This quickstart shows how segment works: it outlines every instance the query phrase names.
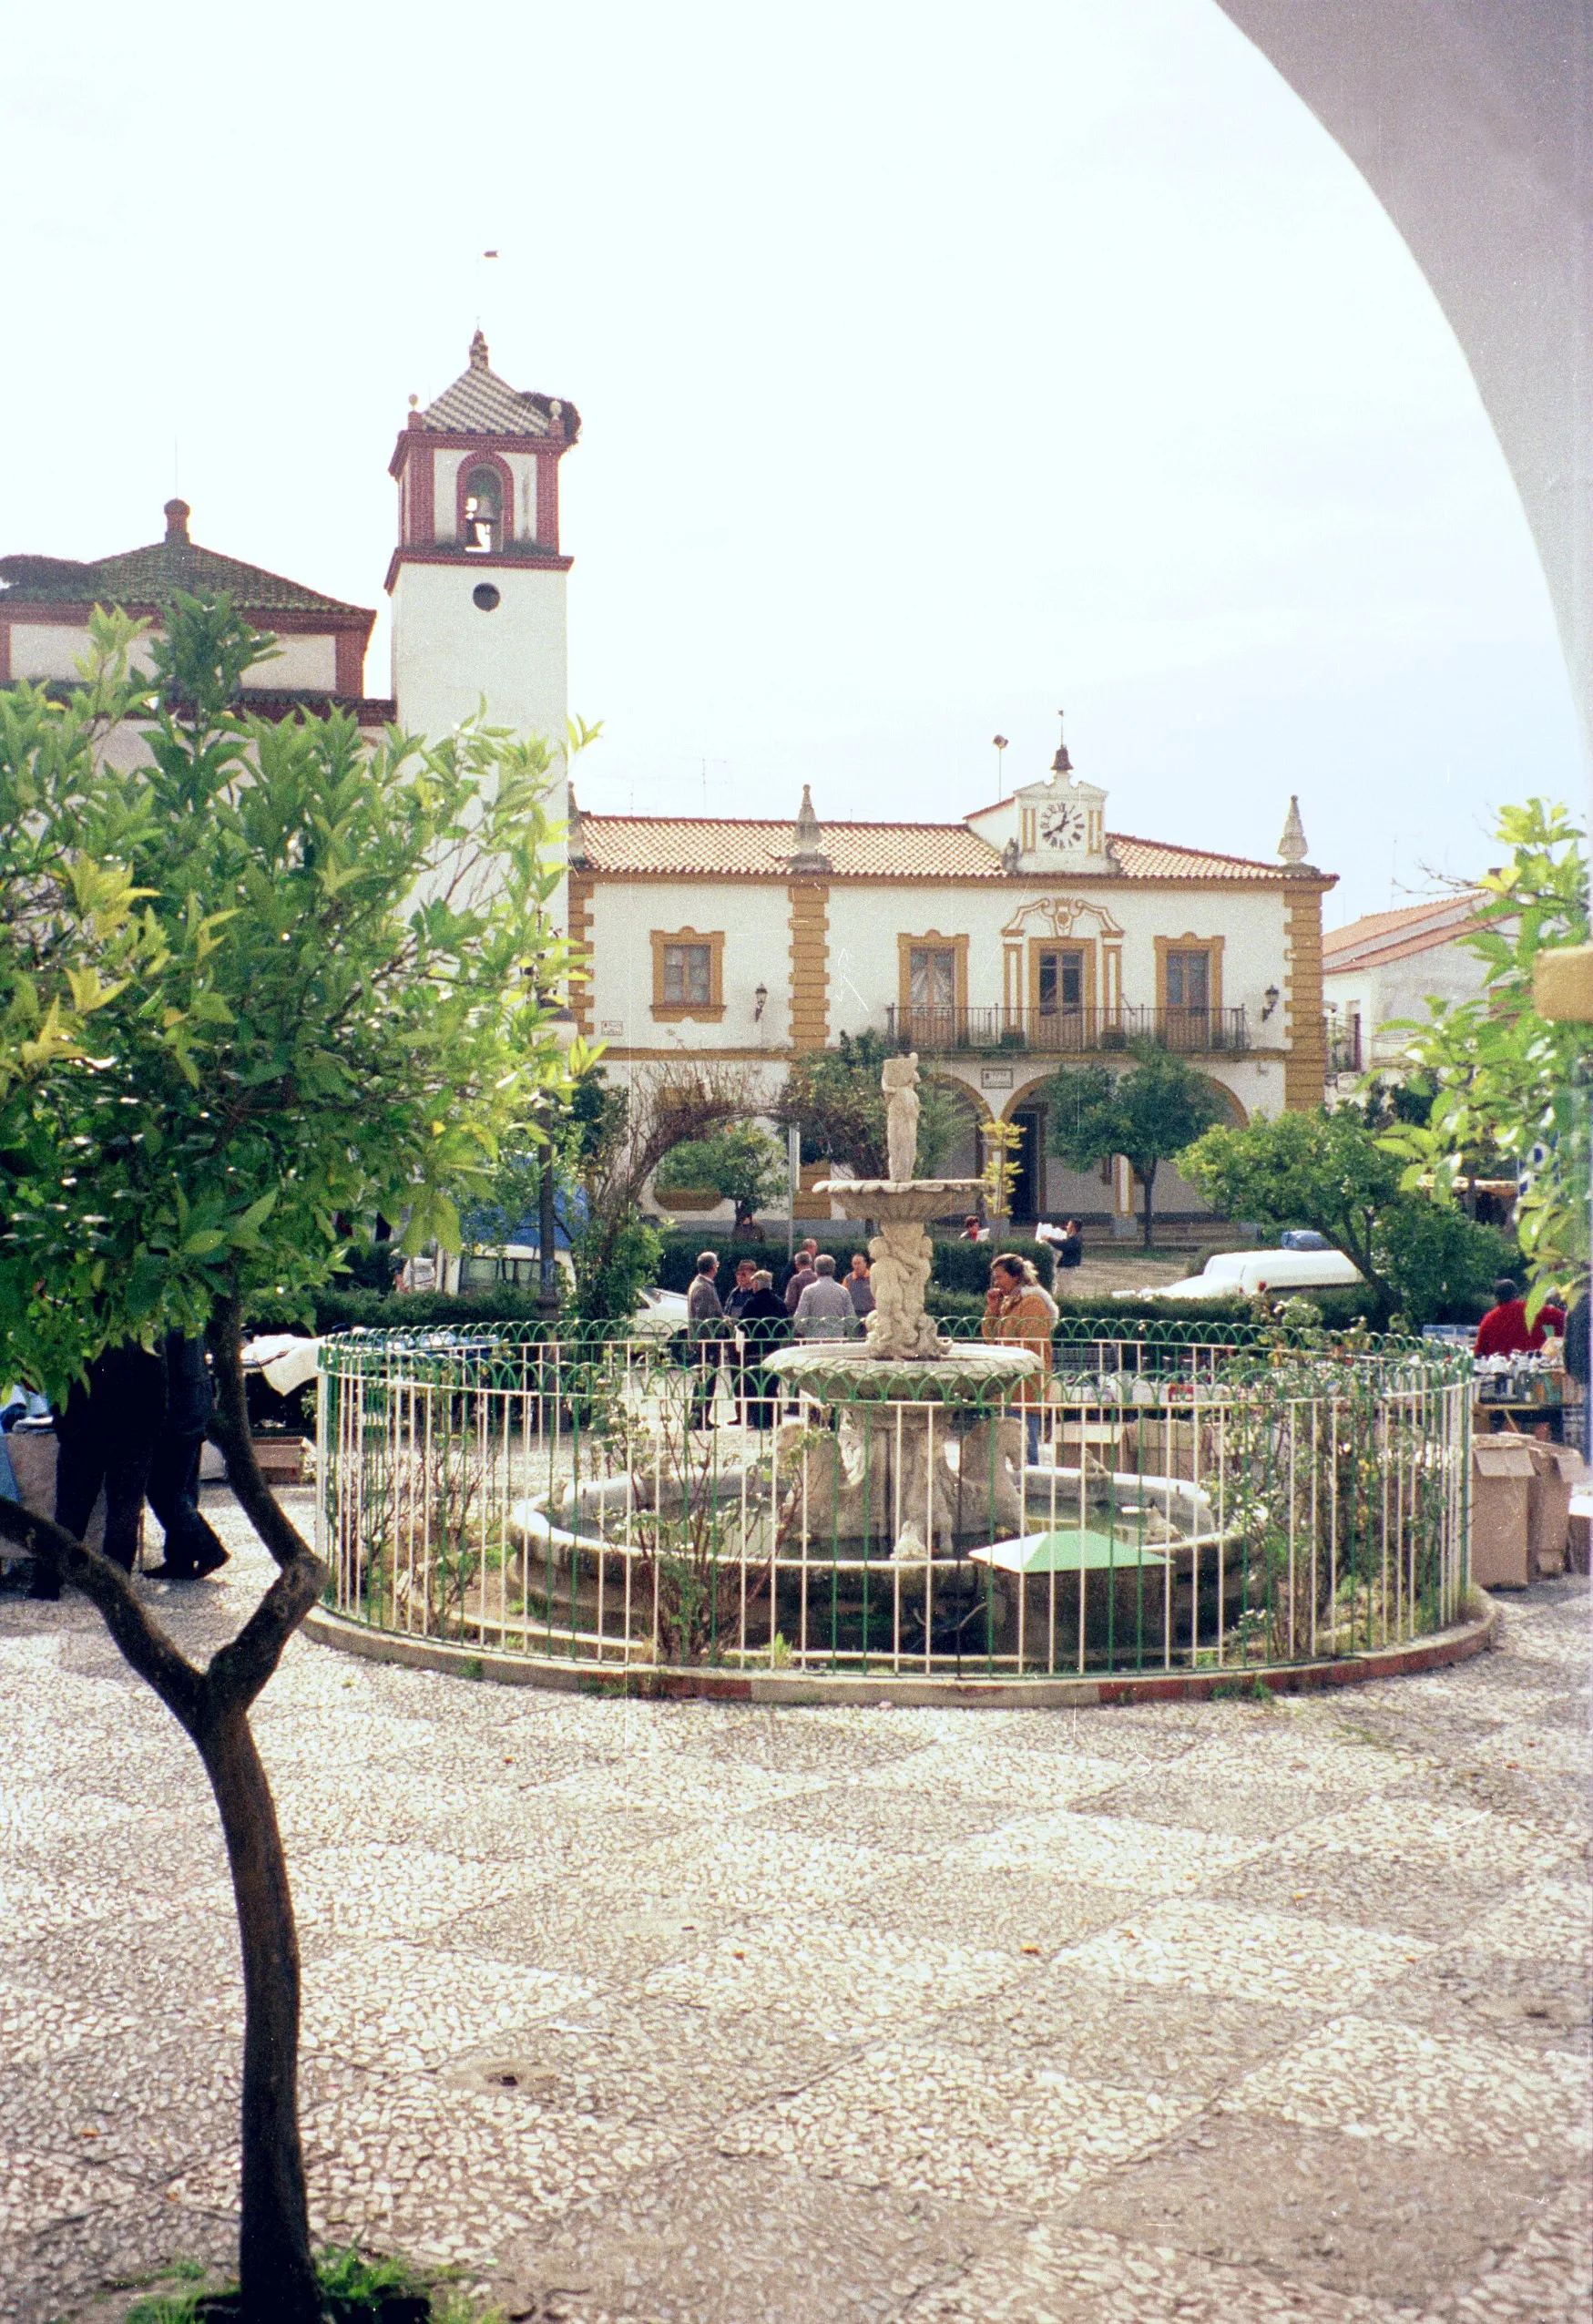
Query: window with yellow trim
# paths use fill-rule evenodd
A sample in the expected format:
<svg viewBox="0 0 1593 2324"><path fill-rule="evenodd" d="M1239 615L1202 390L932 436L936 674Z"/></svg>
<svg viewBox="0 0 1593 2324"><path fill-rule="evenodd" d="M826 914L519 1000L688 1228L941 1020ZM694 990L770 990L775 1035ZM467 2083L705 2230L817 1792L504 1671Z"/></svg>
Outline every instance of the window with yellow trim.
<svg viewBox="0 0 1593 2324"><path fill-rule="evenodd" d="M686 1019L718 1022L724 1015L722 954L724 940L723 931L701 932L689 927L670 931L651 932L653 964L653 1016L657 1021L679 1021Z"/></svg>
<svg viewBox="0 0 1593 2324"><path fill-rule="evenodd" d="M664 947L663 1001L668 1005L706 1005L711 1002L711 948L706 944L668 945Z"/></svg>

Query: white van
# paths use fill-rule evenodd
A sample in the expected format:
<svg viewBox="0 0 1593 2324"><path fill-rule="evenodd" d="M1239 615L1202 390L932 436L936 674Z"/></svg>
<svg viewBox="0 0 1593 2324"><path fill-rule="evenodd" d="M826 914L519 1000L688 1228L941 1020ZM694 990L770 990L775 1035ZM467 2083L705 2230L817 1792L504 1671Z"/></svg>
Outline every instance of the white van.
<svg viewBox="0 0 1593 2324"><path fill-rule="evenodd" d="M1117 1292L1116 1296L1128 1298L1200 1299L1240 1295L1247 1298L1263 1293L1287 1295L1297 1291L1345 1288L1362 1285L1365 1279L1347 1256L1332 1248L1318 1250L1268 1249L1219 1254L1209 1259L1201 1274L1168 1284Z"/></svg>

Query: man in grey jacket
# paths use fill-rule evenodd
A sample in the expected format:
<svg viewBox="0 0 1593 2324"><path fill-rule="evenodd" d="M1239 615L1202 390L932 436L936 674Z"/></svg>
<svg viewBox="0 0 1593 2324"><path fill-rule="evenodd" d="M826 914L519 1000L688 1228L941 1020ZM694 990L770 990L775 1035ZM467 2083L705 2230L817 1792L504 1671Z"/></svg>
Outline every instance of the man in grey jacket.
<svg viewBox="0 0 1593 2324"><path fill-rule="evenodd" d="M835 1276L836 1263L832 1254L820 1254L815 1262L815 1278L802 1293L794 1311L798 1338L832 1338L854 1336L858 1321L850 1292Z"/></svg>
<svg viewBox="0 0 1593 2324"><path fill-rule="evenodd" d="M724 1313L714 1282L719 1264L717 1254L710 1251L699 1254L695 1275L687 1295L688 1338L691 1362L697 1373L689 1426L697 1429L710 1425L712 1403L718 1382L720 1350L720 1321Z"/></svg>

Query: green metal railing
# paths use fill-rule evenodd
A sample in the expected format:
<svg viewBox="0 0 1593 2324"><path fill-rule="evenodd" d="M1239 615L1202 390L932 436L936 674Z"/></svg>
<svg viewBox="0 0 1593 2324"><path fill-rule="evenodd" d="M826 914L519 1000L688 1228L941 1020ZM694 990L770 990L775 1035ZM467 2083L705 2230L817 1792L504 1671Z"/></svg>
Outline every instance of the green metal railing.
<svg viewBox="0 0 1593 2324"><path fill-rule="evenodd" d="M765 1367L771 1347L731 1336L698 1344L505 1324L457 1334L353 1332L322 1343L319 1404L317 1543L331 1570L330 1603L373 1628L610 1671L682 1666L1000 1676L1094 1672L1256 1671L1362 1652L1429 1633L1457 1619L1465 1598L1470 1366L1462 1355L1427 1345L1266 1326L1128 1320L1057 1326L1048 1377L1038 1388L943 1403L795 1394Z"/></svg>

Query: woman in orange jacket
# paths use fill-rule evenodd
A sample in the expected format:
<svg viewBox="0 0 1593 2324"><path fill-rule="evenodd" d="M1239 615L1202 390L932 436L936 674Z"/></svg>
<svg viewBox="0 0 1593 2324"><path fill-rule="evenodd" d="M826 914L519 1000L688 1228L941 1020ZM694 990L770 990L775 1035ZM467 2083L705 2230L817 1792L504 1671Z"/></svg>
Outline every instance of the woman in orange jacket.
<svg viewBox="0 0 1593 2324"><path fill-rule="evenodd" d="M1019 1383L1013 1400L1026 1408L1026 1458L1030 1466L1037 1462L1040 1438L1040 1407L1044 1404L1052 1366L1052 1335L1059 1310L1038 1279L1034 1264L1017 1254L1003 1254L993 1262L981 1334L985 1340L1015 1344L1027 1348L1040 1358L1040 1373Z"/></svg>

